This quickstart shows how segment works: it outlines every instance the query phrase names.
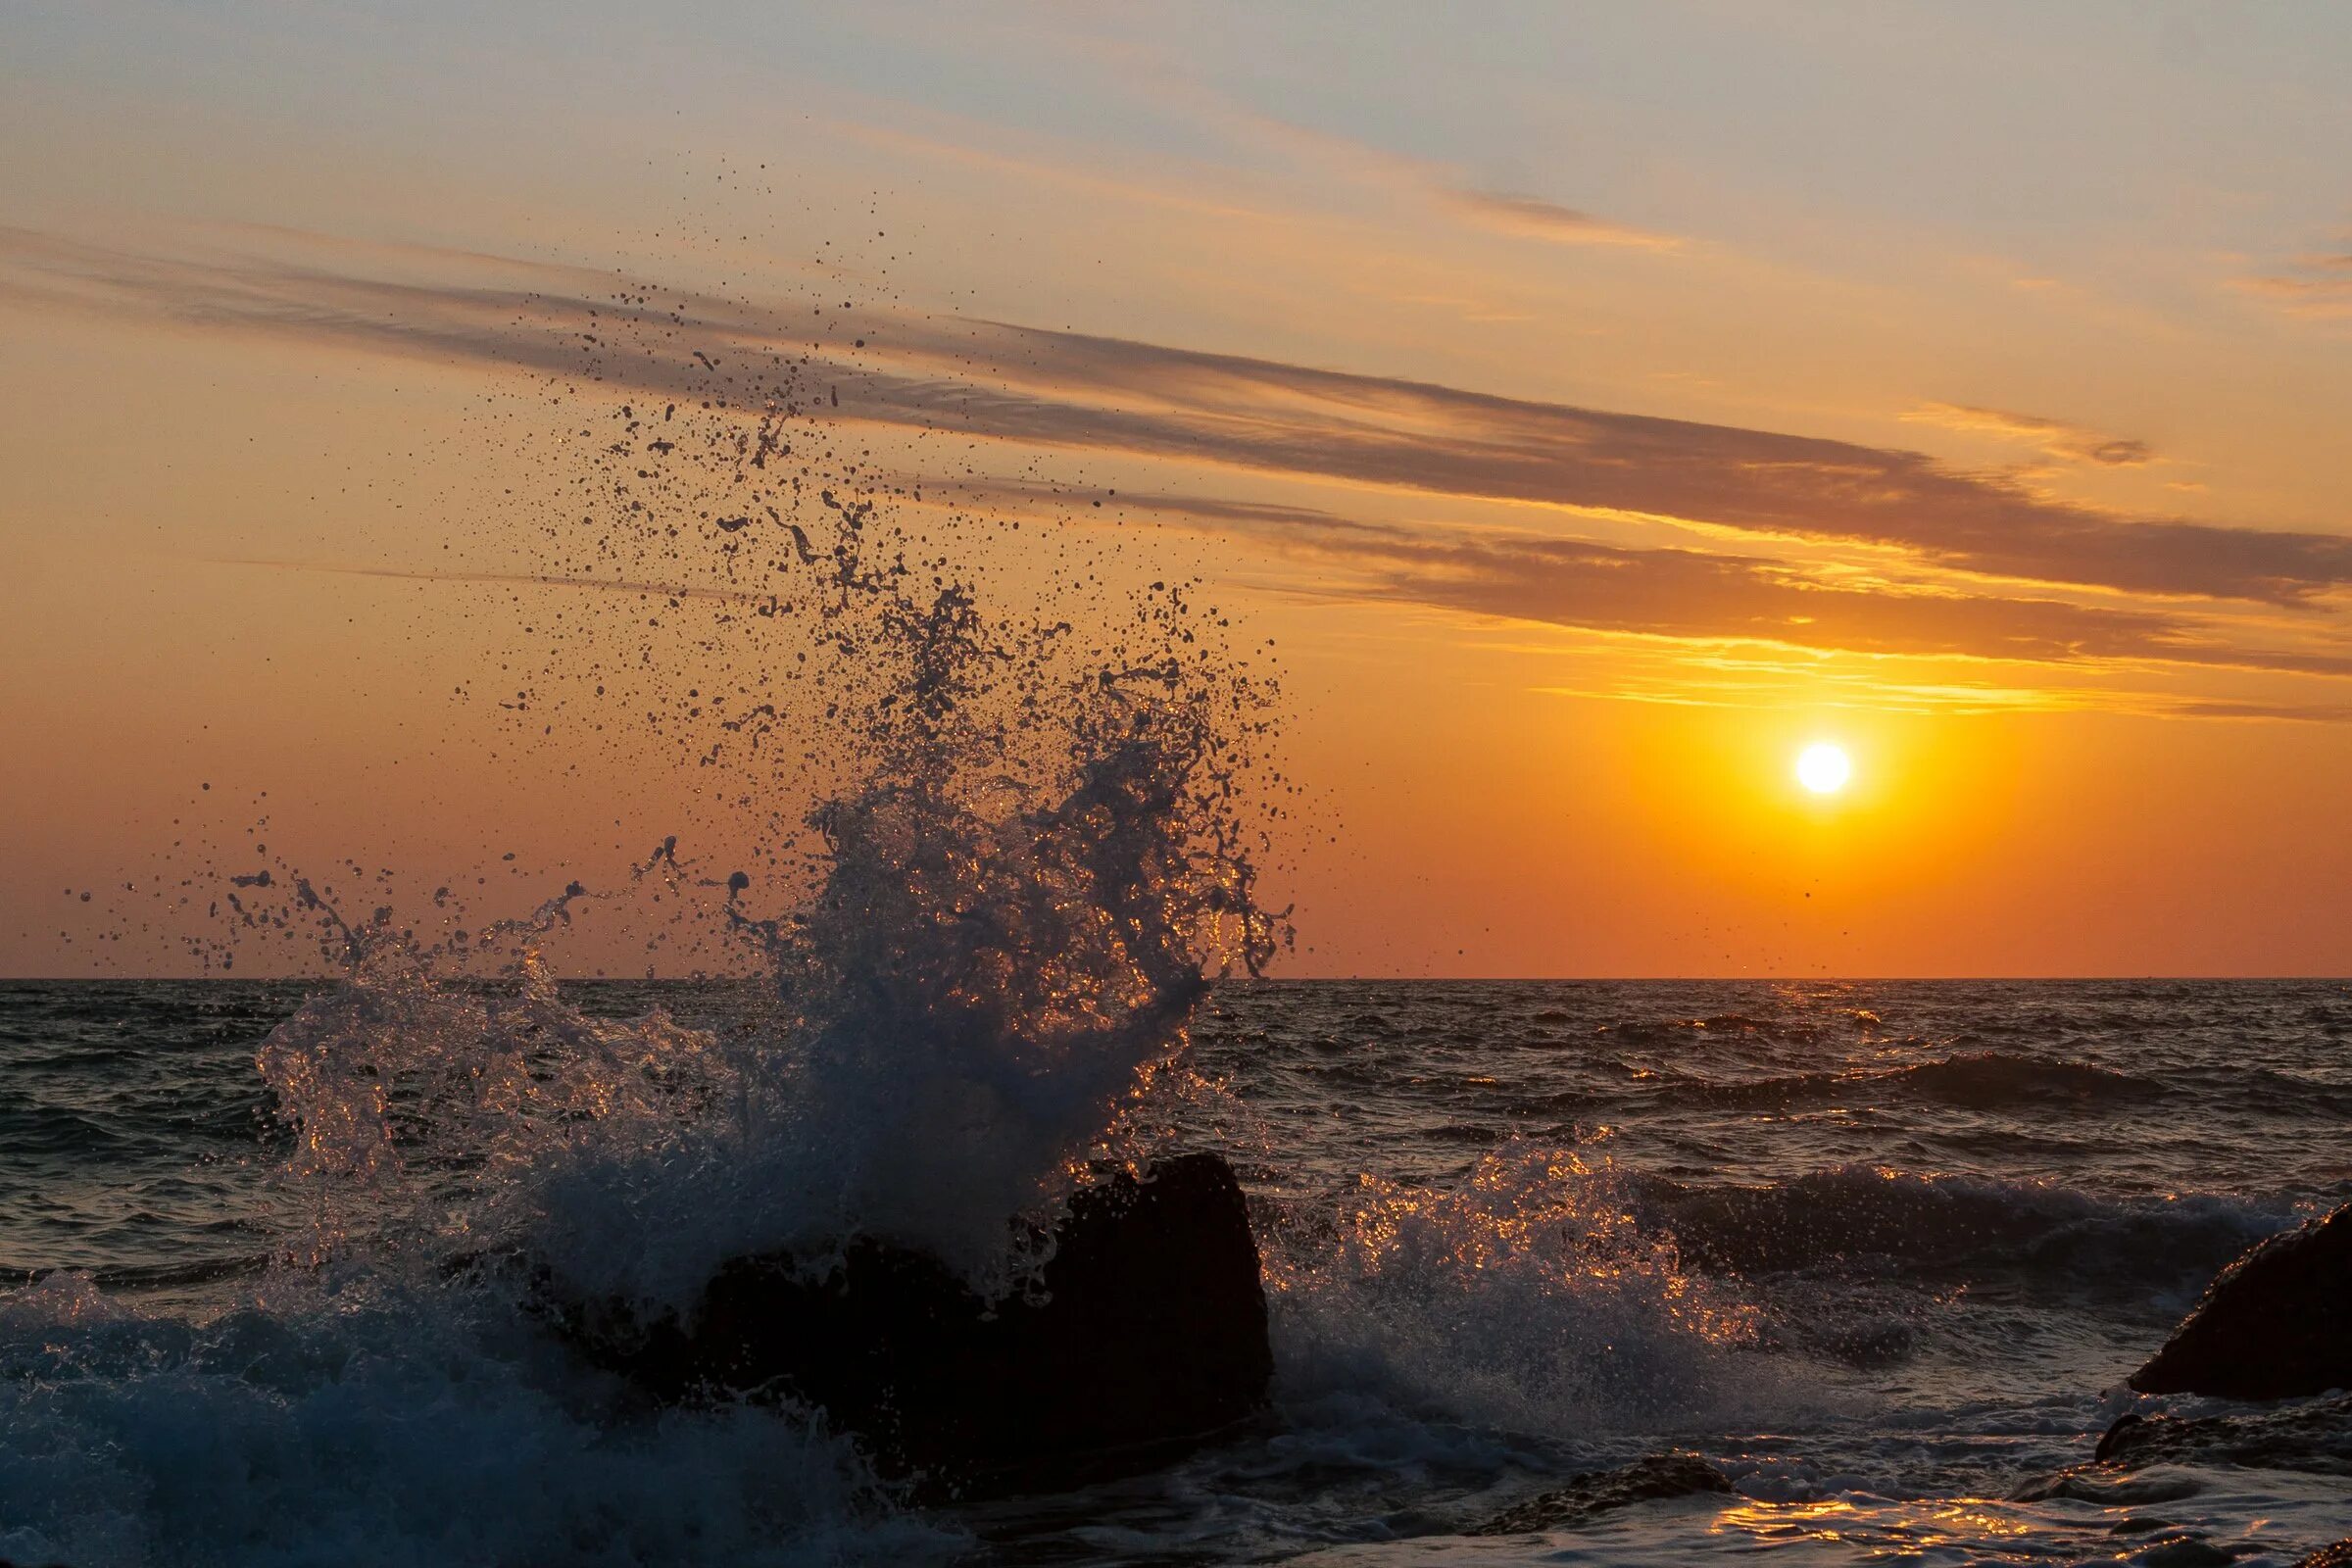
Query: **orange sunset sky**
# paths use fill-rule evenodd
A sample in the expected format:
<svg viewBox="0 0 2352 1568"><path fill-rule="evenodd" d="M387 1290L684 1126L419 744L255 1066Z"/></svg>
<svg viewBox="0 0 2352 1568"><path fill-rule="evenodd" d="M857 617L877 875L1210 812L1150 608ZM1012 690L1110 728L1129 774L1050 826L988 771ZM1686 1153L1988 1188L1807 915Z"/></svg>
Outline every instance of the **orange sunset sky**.
<svg viewBox="0 0 2352 1568"><path fill-rule="evenodd" d="M1275 878L1297 905L1296 975L2346 974L2352 958L2352 10L2310 5L1619 6L1198 7L400 6L373 19L250 0L196 7L17 4L0 23L0 973L182 971L175 920L142 905L176 840L233 843L266 811L273 850L310 861L501 870L519 904L675 832L733 854L724 792L671 746L524 726L478 693L551 616L595 617L614 595L548 581L544 526L568 483L545 352L622 277L663 289L691 346L735 353L790 310L818 319L841 427L912 486L1030 522L977 568L1017 598L1055 537L1140 578L1177 572L1283 651L1285 771L1305 790ZM598 394L673 395L688 368L649 356ZM1793 764L1817 741L1851 757L1850 785L1815 796ZM691 686L703 652L681 637L662 678Z"/></svg>

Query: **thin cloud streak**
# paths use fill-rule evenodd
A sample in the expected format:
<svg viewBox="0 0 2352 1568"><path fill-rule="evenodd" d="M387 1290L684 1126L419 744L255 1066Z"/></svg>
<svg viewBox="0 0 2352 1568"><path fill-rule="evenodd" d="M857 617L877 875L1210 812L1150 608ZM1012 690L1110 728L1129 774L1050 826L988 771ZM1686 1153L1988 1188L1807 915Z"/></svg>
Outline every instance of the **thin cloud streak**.
<svg viewBox="0 0 2352 1568"><path fill-rule="evenodd" d="M976 319L879 314L859 318L875 346L861 354L787 331L776 317L717 299L673 296L642 309L589 296L385 280L272 263L189 261L128 255L0 230L0 261L13 261L18 294L217 326L347 339L680 396L751 396L757 362L789 360L839 400L840 416L1040 446L1137 456L1484 501L1524 502L1670 519L1715 529L1898 548L1929 564L2015 580L2283 606L2307 605L2352 587L2352 539L2160 518L2136 520L2039 496L2005 478L1955 471L1919 453L1491 395L1451 387ZM621 351L612 328L643 325L651 342L674 323L676 311L726 365L714 369L671 352ZM594 348L564 329L594 309L606 326Z"/></svg>
<svg viewBox="0 0 2352 1568"><path fill-rule="evenodd" d="M2144 440L2107 435L2089 428L2048 417L1976 406L1931 403L1904 414L1904 419L1963 432L1988 434L2031 443L2046 456L2064 461L2084 462L2106 466L2139 466L2155 461L2155 454Z"/></svg>
<svg viewBox="0 0 2352 1568"><path fill-rule="evenodd" d="M1242 530L1315 556L1321 563L1362 574L1346 596L1391 600L1528 622L1703 641L1763 641L1811 651L2064 663L2106 662L2156 662L2341 678L2352 677L2352 655L2242 649L2215 639L2197 621L2178 615L2040 599L1960 594L1892 586L1852 587L1812 581L1782 561L1673 549L1636 549L1535 536L1429 533L1346 519L1298 508L1264 508L1183 496L1126 497L1127 504L1225 531Z"/></svg>
<svg viewBox="0 0 2352 1568"><path fill-rule="evenodd" d="M2184 701L2171 705L2164 710L2174 716L2185 717L2328 723L2352 722L2352 705L2330 704L2296 705L2217 699Z"/></svg>
<svg viewBox="0 0 2352 1568"><path fill-rule="evenodd" d="M261 558L203 557L204 564L441 585L570 589L637 597L757 605L767 605L777 598L773 593L631 579L610 579L549 573L511 572L465 568L430 568Z"/></svg>
<svg viewBox="0 0 2352 1568"><path fill-rule="evenodd" d="M2292 316L2317 318L2352 318L2352 252L2308 254L2297 257L2276 272L2232 278L2230 286Z"/></svg>
<svg viewBox="0 0 2352 1568"><path fill-rule="evenodd" d="M1661 251L1681 249L1684 239L1623 224L1536 196L1492 190L1476 183L1462 167L1394 150L1266 113L1175 67L1155 53L1099 38L1066 40L1101 65L1119 74L1139 91L1204 127L1266 147L1319 174L1330 174L1389 190L1487 231L1567 245L1620 246Z"/></svg>
<svg viewBox="0 0 2352 1568"><path fill-rule="evenodd" d="M1430 191L1444 207L1477 225L1496 232L1534 238L1557 244L1622 246L1655 250L1671 250L1681 247L1682 239L1615 223L1585 212L1540 198L1460 186L1433 185Z"/></svg>

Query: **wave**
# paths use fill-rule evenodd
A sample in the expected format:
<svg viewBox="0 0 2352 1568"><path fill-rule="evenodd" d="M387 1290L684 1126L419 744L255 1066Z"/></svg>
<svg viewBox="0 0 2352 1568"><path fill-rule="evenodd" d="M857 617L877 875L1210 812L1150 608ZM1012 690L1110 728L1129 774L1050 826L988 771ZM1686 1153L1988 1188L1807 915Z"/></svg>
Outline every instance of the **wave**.
<svg viewBox="0 0 2352 1568"><path fill-rule="evenodd" d="M1775 1020L1735 1012L1708 1015L1669 1019L1632 1019L1601 1023L1599 1031L1636 1046L1686 1048L1715 1039L1752 1041L1762 1036L1804 1044L1819 1038L1820 1024L1808 1019ZM1538 1015L1537 1022L1561 1023L1570 1021L1570 1015L1553 1010L1556 1016Z"/></svg>
<svg viewBox="0 0 2352 1568"><path fill-rule="evenodd" d="M1749 1276L1863 1264L1882 1271L1889 1264L1946 1279L1958 1273L2017 1279L2058 1289L2146 1290L2198 1285L2245 1248L2298 1218L2290 1205L2216 1197L2106 1199L2058 1186L1909 1173L1876 1167L1840 1167L1760 1186L1685 1185L1654 1178L1639 1184L1637 1207L1675 1236L1687 1257L1709 1269Z"/></svg>
<svg viewBox="0 0 2352 1568"><path fill-rule="evenodd" d="M1646 1093L1724 1106L1773 1107L1847 1100L1930 1102L1967 1109L1993 1110L2047 1103L2135 1105L2168 1097L2174 1091L2163 1082L2087 1063L1987 1051L1887 1068L1797 1073L1745 1081L1698 1081L1687 1075Z"/></svg>
<svg viewBox="0 0 2352 1568"><path fill-rule="evenodd" d="M144 1292L212 1284L254 1277L267 1272L274 1260L270 1253L248 1253L169 1263L121 1265L80 1270L49 1267L10 1268L0 1264L0 1280L37 1286L57 1278L78 1278L105 1292Z"/></svg>
<svg viewBox="0 0 2352 1568"><path fill-rule="evenodd" d="M2060 1188L1841 1167L1757 1187L1680 1183L1612 1163L1603 1145L1566 1149L1514 1140L1479 1154L1458 1180L1414 1184L1364 1179L1338 1202L1298 1196L1260 1200L1282 1397L1303 1423L1390 1419L1394 1414L1558 1441L1783 1421L1823 1413L1837 1401L1806 1369L1822 1359L1854 1369L1907 1361L1922 1343L1917 1295L1979 1282L2052 1299L2125 1297L2132 1311L2170 1315L2230 1257L2296 1217L2290 1207L2223 1199L2112 1200Z"/></svg>
<svg viewBox="0 0 2352 1568"><path fill-rule="evenodd" d="M1335 1208L1316 1203L1272 1206L1263 1233L1280 1395L1288 1404L1320 1412L1401 1409L1491 1429L1555 1437L1663 1430L1768 1408L1785 1411L1788 1392L1775 1368L1751 1353L1763 1343L1764 1318L1734 1283L1706 1278L1689 1264L1669 1231L1639 1223L1627 1205L1628 1178L1598 1153L1517 1141L1480 1156L1458 1181L1413 1185L1366 1178Z"/></svg>

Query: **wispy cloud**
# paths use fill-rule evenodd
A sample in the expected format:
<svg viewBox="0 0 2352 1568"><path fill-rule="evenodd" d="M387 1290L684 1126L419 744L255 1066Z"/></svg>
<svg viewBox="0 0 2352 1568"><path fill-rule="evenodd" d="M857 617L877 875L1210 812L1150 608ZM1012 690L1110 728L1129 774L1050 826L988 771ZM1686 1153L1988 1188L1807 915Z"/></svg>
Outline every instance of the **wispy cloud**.
<svg viewBox="0 0 2352 1568"><path fill-rule="evenodd" d="M2225 699L2194 699L2172 704L2166 710L2176 716L2333 723L2352 722L2352 705L2317 703L2313 704L2275 703Z"/></svg>
<svg viewBox="0 0 2352 1568"><path fill-rule="evenodd" d="M1255 504L1196 496L1127 494L1113 498L1124 507L1159 514L1204 531L1245 534L1311 557L1344 597L1386 599L1535 623L1701 641L1761 641L1809 651L1963 658L2048 663L2137 662L2352 678L2352 652L2246 649L2195 617L2173 612L1891 583L1825 583L1784 560L1681 549L1637 549L1533 535L1422 528L1357 521L1316 509ZM997 485L994 499L1086 506L1104 495Z"/></svg>
<svg viewBox="0 0 2352 1568"><path fill-rule="evenodd" d="M2289 314L2309 318L2352 318L2352 252L2323 252L2303 254L2271 271L2231 279L2233 287Z"/></svg>
<svg viewBox="0 0 2352 1568"><path fill-rule="evenodd" d="M698 584L628 578L606 578L569 574L441 567L408 567L393 565L264 558L220 557L204 559L204 564L395 581L520 589L558 589L677 601L691 600L756 605L770 603L774 594Z"/></svg>
<svg viewBox="0 0 2352 1568"><path fill-rule="evenodd" d="M1594 215L1537 197L1497 192L1431 181L1428 193L1444 207L1477 225L1497 232L1535 238L1560 244L1625 246L1656 250L1673 250L1684 243L1679 237L1655 233L1603 220Z"/></svg>
<svg viewBox="0 0 2352 1568"><path fill-rule="evenodd" d="M1049 444L1096 447L1441 494L1643 514L1738 531L1898 547L1934 563L1990 576L2183 596L2293 604L2352 587L2352 538L2125 516L2040 496L2003 477L1958 472L1915 452L1508 398L1437 385L994 323L941 321L900 339L899 347L942 365L957 360L1013 383L1011 392L963 404L983 430Z"/></svg>
<svg viewBox="0 0 2352 1568"><path fill-rule="evenodd" d="M1093 62L1117 74L1163 107L1229 137L1263 148L1320 174L1386 189L1491 232L1568 245L1672 250L1684 245L1682 237L1649 231L1531 194L1496 190L1462 167L1329 131L1254 108L1134 43L1091 37L1066 41L1083 50Z"/></svg>
<svg viewBox="0 0 2352 1568"><path fill-rule="evenodd" d="M1084 450L1471 500L1516 502L1676 520L1713 531L1860 544L1907 553L1917 564L2010 580L2284 606L2307 605L2352 588L2352 538L2122 515L2045 497L1999 476L1955 471L1921 454L1766 430L1667 419L1134 341L956 318L876 313L861 318L868 348L812 347L805 321L712 298L673 296L640 306L590 293L409 282L274 263L136 256L0 232L0 285L42 297L246 330L367 341L391 350L471 358L494 366L600 377L617 389L750 396L771 371L838 397L839 416L917 428L943 427L1021 445ZM680 330L710 353L701 360L669 347ZM591 309L602 313L594 343L575 330ZM612 340L635 330L642 339L623 353Z"/></svg>
<svg viewBox="0 0 2352 1568"><path fill-rule="evenodd" d="M1903 415L1904 419L1964 432L1986 434L2031 444L2051 459L2112 466L2137 466L2155 461L2155 454L2145 441L2106 434L2078 424L2042 416L1982 407L1930 402Z"/></svg>

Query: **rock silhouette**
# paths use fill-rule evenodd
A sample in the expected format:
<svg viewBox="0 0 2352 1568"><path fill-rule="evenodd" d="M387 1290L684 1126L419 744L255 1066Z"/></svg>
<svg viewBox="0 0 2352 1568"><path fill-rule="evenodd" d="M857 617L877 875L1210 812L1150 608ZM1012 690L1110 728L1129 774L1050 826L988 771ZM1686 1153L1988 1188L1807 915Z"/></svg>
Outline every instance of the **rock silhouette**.
<svg viewBox="0 0 2352 1568"><path fill-rule="evenodd" d="M814 1280L785 1254L739 1257L720 1268L690 1319L639 1324L614 1306L553 1305L550 1315L586 1355L666 1402L787 1396L822 1408L835 1424L856 1434L884 1474L910 1477L931 1496L964 1496L1055 1489L1155 1466L1262 1406L1272 1367L1258 1256L1239 1184L1222 1158L1195 1153L1158 1163L1140 1182L1124 1173L1074 1198L1037 1291L990 1304L929 1255L868 1240L855 1243L832 1275Z"/></svg>
<svg viewBox="0 0 2352 1568"><path fill-rule="evenodd" d="M2352 1387L2352 1203L2324 1217L2261 1242L2223 1270L2162 1348L2128 1380L2141 1393L2184 1393L2252 1400L2287 1398Z"/></svg>

